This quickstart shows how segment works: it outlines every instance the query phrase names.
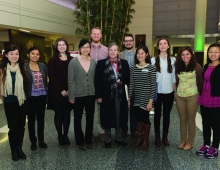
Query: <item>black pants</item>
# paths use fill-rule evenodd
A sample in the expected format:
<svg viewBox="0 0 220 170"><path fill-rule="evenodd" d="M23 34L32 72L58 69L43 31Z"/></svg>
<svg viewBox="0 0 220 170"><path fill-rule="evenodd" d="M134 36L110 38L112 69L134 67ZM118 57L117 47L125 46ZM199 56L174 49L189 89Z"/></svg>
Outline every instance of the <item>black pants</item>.
<svg viewBox="0 0 220 170"><path fill-rule="evenodd" d="M211 140L211 130L213 130L213 134L212 147L217 148L219 147L219 143L220 125L220 108L209 108L202 106L200 106L201 113L202 119L203 129L203 133L204 145L206 145L210 146Z"/></svg>
<svg viewBox="0 0 220 170"><path fill-rule="evenodd" d="M77 97L75 98L74 115L74 129L75 135L76 145L84 145L84 143L90 144L92 142L93 124L94 118L95 100L95 96L86 96L84 97ZM85 107L86 113L86 125L85 138L84 136L81 125L81 121L84 107Z"/></svg>
<svg viewBox="0 0 220 170"><path fill-rule="evenodd" d="M157 93L157 100L158 101L154 102L154 113L155 111L154 118L154 122L155 132L159 132L160 130L160 122L161 116L162 104L163 106L163 130L164 132L168 132L170 121L170 113L173 105L174 97L174 92L172 92L167 94Z"/></svg>
<svg viewBox="0 0 220 170"><path fill-rule="evenodd" d="M35 119L37 119L37 134L39 143L44 141L44 121L45 115L46 99L46 95L42 95L44 96L33 96L28 99L28 124L29 136L31 143L36 143L37 141L37 139L35 135Z"/></svg>
<svg viewBox="0 0 220 170"><path fill-rule="evenodd" d="M138 106L134 106L134 110L136 114L137 118L137 122L144 122L144 124L151 124L149 118L149 111L143 109Z"/></svg>
<svg viewBox="0 0 220 170"><path fill-rule="evenodd" d="M13 150L17 147L22 147L23 140L24 136L26 116L27 112L27 102L25 101L20 107L18 102L4 102L4 107L7 120L8 124L9 132L8 131L9 142L11 149L12 150Z"/></svg>

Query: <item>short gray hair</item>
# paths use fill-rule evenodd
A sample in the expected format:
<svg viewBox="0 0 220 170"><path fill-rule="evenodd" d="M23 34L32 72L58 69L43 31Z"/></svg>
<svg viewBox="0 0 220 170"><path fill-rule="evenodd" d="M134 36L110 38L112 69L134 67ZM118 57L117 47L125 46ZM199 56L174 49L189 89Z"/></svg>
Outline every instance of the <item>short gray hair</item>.
<svg viewBox="0 0 220 170"><path fill-rule="evenodd" d="M117 45L117 49L119 52L119 47L114 41L112 44L111 42L108 46L108 52L110 48L115 45L116 47Z"/></svg>

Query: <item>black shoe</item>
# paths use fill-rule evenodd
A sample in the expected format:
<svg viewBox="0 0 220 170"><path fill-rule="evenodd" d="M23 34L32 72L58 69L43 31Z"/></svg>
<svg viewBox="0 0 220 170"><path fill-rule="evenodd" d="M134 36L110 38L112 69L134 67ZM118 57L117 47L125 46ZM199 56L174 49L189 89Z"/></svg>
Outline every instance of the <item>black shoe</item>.
<svg viewBox="0 0 220 170"><path fill-rule="evenodd" d="M42 148L47 148L47 144L44 142L39 142L39 146Z"/></svg>
<svg viewBox="0 0 220 170"><path fill-rule="evenodd" d="M115 140L116 143L123 146L127 146L127 143L126 142L122 140L123 141L119 141Z"/></svg>
<svg viewBox="0 0 220 170"><path fill-rule="evenodd" d="M131 132L131 137L135 139L139 138L138 137L138 133L136 132Z"/></svg>
<svg viewBox="0 0 220 170"><path fill-rule="evenodd" d="M88 144L85 144L85 145L87 149L91 149L93 145L92 144L92 143Z"/></svg>
<svg viewBox="0 0 220 170"><path fill-rule="evenodd" d="M26 159L26 156L22 150L22 149L23 148L19 147L16 149L19 159Z"/></svg>
<svg viewBox="0 0 220 170"><path fill-rule="evenodd" d="M58 137L59 145L64 146L65 146L64 139L63 141L63 136L60 136Z"/></svg>
<svg viewBox="0 0 220 170"><path fill-rule="evenodd" d="M12 157L13 162L14 161L18 161L19 159L19 157L17 153L16 149L15 149L11 151Z"/></svg>
<svg viewBox="0 0 220 170"><path fill-rule="evenodd" d="M106 141L105 143L105 148L111 148L111 142L107 143Z"/></svg>
<svg viewBox="0 0 220 170"><path fill-rule="evenodd" d="M127 138L127 131L123 131L121 136L122 136L123 139Z"/></svg>
<svg viewBox="0 0 220 170"><path fill-rule="evenodd" d="M88 149L84 146L86 145L79 145L79 149L83 151L86 151Z"/></svg>
<svg viewBox="0 0 220 170"><path fill-rule="evenodd" d="M67 135L63 135L63 140L66 145L70 145L70 141Z"/></svg>
<svg viewBox="0 0 220 170"><path fill-rule="evenodd" d="M31 143L31 150L34 151L37 149L36 143Z"/></svg>

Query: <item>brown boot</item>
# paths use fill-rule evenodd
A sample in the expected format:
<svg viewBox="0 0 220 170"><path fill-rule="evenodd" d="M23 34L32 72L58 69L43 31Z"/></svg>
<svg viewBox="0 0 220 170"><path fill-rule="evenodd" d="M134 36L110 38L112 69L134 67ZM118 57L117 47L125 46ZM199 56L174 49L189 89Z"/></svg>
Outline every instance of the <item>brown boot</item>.
<svg viewBox="0 0 220 170"><path fill-rule="evenodd" d="M169 146L170 144L167 138L168 134L168 132L163 132L163 134L162 141L165 146Z"/></svg>
<svg viewBox="0 0 220 170"><path fill-rule="evenodd" d="M157 146L161 146L160 132L155 132L155 145Z"/></svg>
<svg viewBox="0 0 220 170"><path fill-rule="evenodd" d="M143 122L137 122L137 127L138 131L137 140L133 143L132 147L136 148L137 147L141 145L143 141L142 136L143 138L143 130L144 126Z"/></svg>
<svg viewBox="0 0 220 170"><path fill-rule="evenodd" d="M149 136L151 124L144 124L144 140L142 144L140 149L142 150L146 149L149 145Z"/></svg>

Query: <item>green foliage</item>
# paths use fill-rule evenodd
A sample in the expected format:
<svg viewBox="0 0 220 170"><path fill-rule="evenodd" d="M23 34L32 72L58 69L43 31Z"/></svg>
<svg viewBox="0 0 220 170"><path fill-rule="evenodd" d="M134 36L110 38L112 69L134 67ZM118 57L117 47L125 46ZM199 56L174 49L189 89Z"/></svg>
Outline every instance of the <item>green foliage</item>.
<svg viewBox="0 0 220 170"><path fill-rule="evenodd" d="M76 29L76 34L84 37L90 39L90 32L91 28L95 27L99 27L102 31L102 43L106 45L107 45L111 42L115 42L119 45L121 49L122 45L123 39L124 34L128 32L129 30L128 26L129 26L130 22L131 24L132 14L136 11L130 7L135 4L135 0L79 0L74 4L76 5L76 9L74 12L75 18L75 22L80 25L80 26L81 27Z"/></svg>

